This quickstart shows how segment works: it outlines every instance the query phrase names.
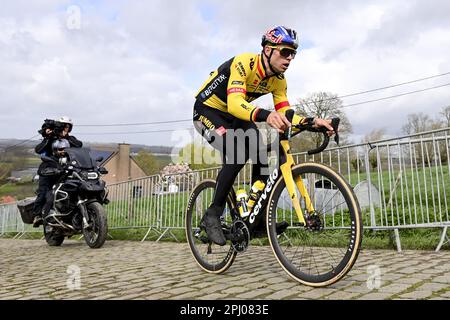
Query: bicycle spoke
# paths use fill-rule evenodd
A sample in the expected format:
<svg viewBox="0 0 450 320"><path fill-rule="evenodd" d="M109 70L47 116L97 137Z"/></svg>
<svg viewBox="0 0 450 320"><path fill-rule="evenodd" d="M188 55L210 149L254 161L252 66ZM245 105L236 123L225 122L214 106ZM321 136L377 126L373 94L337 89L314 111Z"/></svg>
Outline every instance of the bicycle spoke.
<svg viewBox="0 0 450 320"><path fill-rule="evenodd" d="M203 268L211 272L220 273L228 269L233 261L236 254L232 250L230 246L226 246L222 247L208 242L208 236L205 229L201 225L202 218L206 210L212 202L215 186L215 181L207 180L198 185L194 190L191 196L195 198L188 207L186 219L188 240L189 246L198 264ZM224 211L224 223L230 228L232 219L229 214L230 210L230 201L228 198Z"/></svg>
<svg viewBox="0 0 450 320"><path fill-rule="evenodd" d="M356 201L352 201L353 194L349 193L343 186L335 183L343 180L329 170L316 169L315 164L310 164L312 172L300 173L305 185L306 195L300 194L300 206L305 215L306 225L298 228L288 228L285 232L285 237L271 238L275 254L279 257L279 261L291 275L298 279L303 279L308 282L325 282L330 279L342 277L348 270L343 273L341 269L354 262L355 256L350 257L348 253L359 249L359 245L350 247L352 236L355 206ZM287 218L290 226L296 226L300 222L294 209L290 197L286 197L286 190L277 187L275 199L271 211L277 224ZM311 199L315 212L309 212L307 208L307 198Z"/></svg>

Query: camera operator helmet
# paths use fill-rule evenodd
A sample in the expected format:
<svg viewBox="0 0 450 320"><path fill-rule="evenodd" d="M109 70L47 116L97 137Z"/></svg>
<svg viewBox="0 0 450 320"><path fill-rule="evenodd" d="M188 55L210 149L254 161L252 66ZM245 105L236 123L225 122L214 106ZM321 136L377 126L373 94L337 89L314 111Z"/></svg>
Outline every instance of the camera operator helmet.
<svg viewBox="0 0 450 320"><path fill-rule="evenodd" d="M72 119L67 116L63 116L57 120L59 122L65 125L66 127L68 124L69 128L69 132L71 132L72 131L73 123Z"/></svg>
<svg viewBox="0 0 450 320"><path fill-rule="evenodd" d="M57 157L61 157L65 155L65 150L66 148L70 148L70 144L68 140L66 139L57 139L59 140L55 140L52 144L52 147L53 155Z"/></svg>

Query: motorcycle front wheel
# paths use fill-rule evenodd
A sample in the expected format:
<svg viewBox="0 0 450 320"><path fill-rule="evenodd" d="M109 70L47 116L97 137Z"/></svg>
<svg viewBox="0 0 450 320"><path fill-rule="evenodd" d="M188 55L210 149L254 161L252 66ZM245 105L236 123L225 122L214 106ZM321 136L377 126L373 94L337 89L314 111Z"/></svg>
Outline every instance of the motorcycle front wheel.
<svg viewBox="0 0 450 320"><path fill-rule="evenodd" d="M90 248L98 248L102 247L106 239L108 230L107 225L107 220L105 211L101 204L97 202L92 202L86 206L87 211L89 219L88 220L88 227L84 226L83 222L83 234L85 241Z"/></svg>

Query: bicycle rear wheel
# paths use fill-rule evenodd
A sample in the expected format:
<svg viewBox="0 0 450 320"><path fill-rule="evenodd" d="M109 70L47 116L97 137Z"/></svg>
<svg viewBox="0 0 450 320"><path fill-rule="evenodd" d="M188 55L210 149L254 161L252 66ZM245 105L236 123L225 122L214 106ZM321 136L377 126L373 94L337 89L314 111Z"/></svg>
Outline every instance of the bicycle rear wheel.
<svg viewBox="0 0 450 320"><path fill-rule="evenodd" d="M202 269L210 273L220 274L224 272L232 265L237 253L231 245L219 246L210 241L206 233L205 229L201 224L201 220L206 210L212 202L216 183L214 180L202 180L194 189L192 193L187 207L186 216L186 234L190 248L195 260ZM227 198L227 202L221 219L223 228L230 230L232 221L230 211L235 207L232 195L232 190Z"/></svg>
<svg viewBox="0 0 450 320"><path fill-rule="evenodd" d="M312 214L307 215L306 202L297 191L304 216L306 216L307 226L301 226L291 200L287 193L284 180L280 179L275 186L270 198L267 216L267 230L271 246L277 259L285 271L293 278L303 284L316 287L326 286L335 283L347 274L355 262L359 253L362 237L362 226L361 213L357 199L352 189L342 176L323 164L305 163L296 166L292 169L294 180L301 178L310 198L315 210ZM287 221L289 225L288 229L281 235L277 237L275 226L279 221Z"/></svg>

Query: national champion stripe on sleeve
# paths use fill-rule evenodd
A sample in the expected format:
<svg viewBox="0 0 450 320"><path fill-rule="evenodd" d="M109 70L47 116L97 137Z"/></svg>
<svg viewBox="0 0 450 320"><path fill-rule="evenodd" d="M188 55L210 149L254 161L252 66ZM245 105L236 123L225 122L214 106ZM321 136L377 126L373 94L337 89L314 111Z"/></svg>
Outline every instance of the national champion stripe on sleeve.
<svg viewBox="0 0 450 320"><path fill-rule="evenodd" d="M279 103L276 105L275 106L275 110L277 111L282 108L287 106L291 106L290 105L288 101L284 101L284 102Z"/></svg>
<svg viewBox="0 0 450 320"><path fill-rule="evenodd" d="M250 117L250 119L254 122L256 122L256 117L260 110L260 108L254 108L256 109L252 110Z"/></svg>

